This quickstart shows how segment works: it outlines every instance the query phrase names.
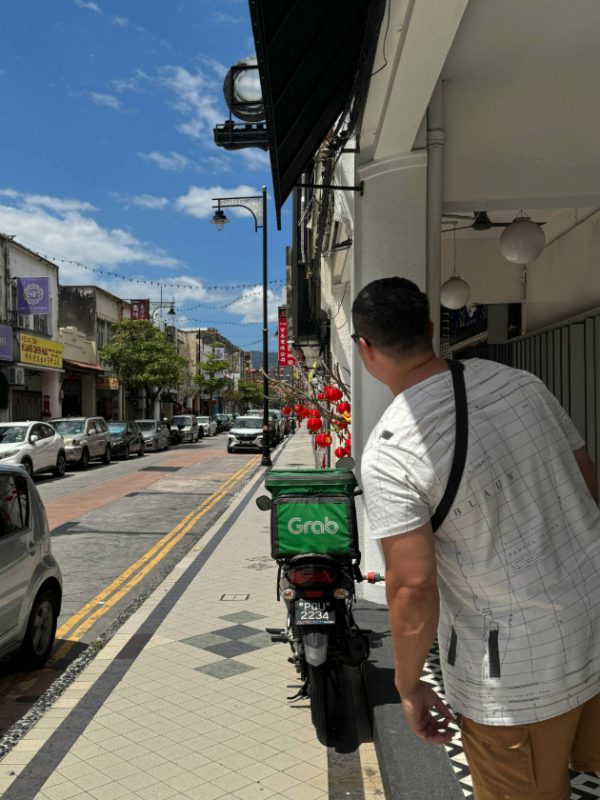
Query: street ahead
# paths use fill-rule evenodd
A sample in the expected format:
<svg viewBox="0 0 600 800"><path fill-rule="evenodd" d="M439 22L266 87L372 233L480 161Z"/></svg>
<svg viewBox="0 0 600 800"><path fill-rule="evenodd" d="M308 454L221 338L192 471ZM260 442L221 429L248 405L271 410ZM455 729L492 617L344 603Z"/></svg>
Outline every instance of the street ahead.
<svg viewBox="0 0 600 800"><path fill-rule="evenodd" d="M134 609L197 541L233 495L253 472L260 459L256 454L226 454L226 433L191 444L181 444L166 451L105 465L93 463L86 472L69 470L63 479L41 477L35 479L46 507L52 532L53 551L63 571L64 598L53 656L44 669L31 673L18 672L10 659L0 660L0 736L19 719L49 686L88 645L116 626L116 620Z"/></svg>

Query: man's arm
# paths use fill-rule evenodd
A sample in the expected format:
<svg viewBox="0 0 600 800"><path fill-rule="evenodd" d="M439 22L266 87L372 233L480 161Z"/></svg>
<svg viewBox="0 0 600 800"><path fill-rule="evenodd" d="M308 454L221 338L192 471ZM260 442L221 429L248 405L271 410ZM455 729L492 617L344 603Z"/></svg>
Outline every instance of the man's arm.
<svg viewBox="0 0 600 800"><path fill-rule="evenodd" d="M582 475L595 502L598 503L599 497L598 482L596 466L592 460L584 447L574 450L574 455Z"/></svg>
<svg viewBox="0 0 600 800"><path fill-rule="evenodd" d="M439 611L435 550L431 524L427 524L408 533L381 539L386 566L385 581L395 662L395 683L401 697L404 711L409 725L418 736L425 741L437 744L445 743L452 738L452 733L445 728L453 715L432 689L420 680L425 660L436 634ZM433 706L443 715L443 720L436 719L429 711Z"/></svg>

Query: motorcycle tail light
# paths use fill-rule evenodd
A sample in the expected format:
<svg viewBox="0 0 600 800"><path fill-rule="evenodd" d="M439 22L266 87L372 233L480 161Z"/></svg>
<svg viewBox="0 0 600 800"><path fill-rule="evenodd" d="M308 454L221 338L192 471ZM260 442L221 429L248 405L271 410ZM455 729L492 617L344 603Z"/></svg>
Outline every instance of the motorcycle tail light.
<svg viewBox="0 0 600 800"><path fill-rule="evenodd" d="M331 585L337 581L337 572L323 567L309 566L302 566L289 571L287 575L289 581L296 586L313 585Z"/></svg>
<svg viewBox="0 0 600 800"><path fill-rule="evenodd" d="M316 590L304 590L303 595L306 598L321 598L324 596L325 592L322 590L318 590L314 589Z"/></svg>
<svg viewBox="0 0 600 800"><path fill-rule="evenodd" d="M286 600L291 600L295 599L296 595L296 590L291 588L287 588L283 590L282 595Z"/></svg>
<svg viewBox="0 0 600 800"><path fill-rule="evenodd" d="M345 599L349 596L350 592L347 589L338 587L334 590L333 594L336 599Z"/></svg>

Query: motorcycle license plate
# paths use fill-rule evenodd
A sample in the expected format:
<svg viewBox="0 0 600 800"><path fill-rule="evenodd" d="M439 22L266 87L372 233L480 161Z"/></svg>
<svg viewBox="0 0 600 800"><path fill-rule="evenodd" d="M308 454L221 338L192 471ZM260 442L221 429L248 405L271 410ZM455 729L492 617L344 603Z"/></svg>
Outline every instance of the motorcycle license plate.
<svg viewBox="0 0 600 800"><path fill-rule="evenodd" d="M297 600L296 605L295 623L300 625L331 624L335 623L335 613L333 609L327 608L327 604L305 600Z"/></svg>

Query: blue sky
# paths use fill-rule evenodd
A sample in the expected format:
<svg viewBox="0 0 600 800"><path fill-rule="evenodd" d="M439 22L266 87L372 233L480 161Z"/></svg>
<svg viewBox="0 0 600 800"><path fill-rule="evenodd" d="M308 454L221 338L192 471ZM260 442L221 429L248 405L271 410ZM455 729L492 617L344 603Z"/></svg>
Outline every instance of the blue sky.
<svg viewBox="0 0 600 800"><path fill-rule="evenodd" d="M243 0L119 0L22 0L2 3L3 45L0 54L0 93L4 117L0 130L0 230L59 263L61 283L97 284L126 299L147 297L158 302L160 287L121 280L117 275L132 279L185 284L185 288L163 287L163 301L175 300L180 327L218 324L223 333L238 345L254 349L261 339L262 299L260 294L262 242L247 211L227 212L231 222L220 234L210 223L212 196L259 195L262 183L272 190L267 154L257 148L229 153L214 145L212 128L228 117L221 89L227 67L254 52L247 3ZM279 282L269 290L271 331L282 296L286 244L290 239L288 214L284 211L282 233L276 230L274 208L269 201L269 279ZM255 284L242 289L218 288L236 284ZM59 259L80 262L96 272Z"/></svg>

